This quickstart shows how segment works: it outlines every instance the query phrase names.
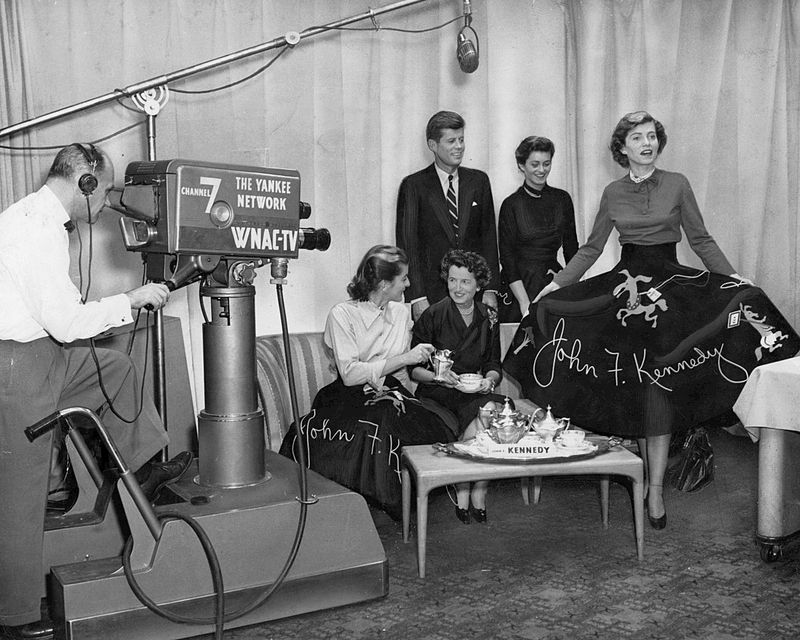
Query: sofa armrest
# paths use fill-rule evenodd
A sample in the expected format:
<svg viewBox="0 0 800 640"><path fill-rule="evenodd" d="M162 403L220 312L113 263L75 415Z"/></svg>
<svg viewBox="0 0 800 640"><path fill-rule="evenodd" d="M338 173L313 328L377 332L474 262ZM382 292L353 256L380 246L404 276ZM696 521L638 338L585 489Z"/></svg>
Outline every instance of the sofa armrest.
<svg viewBox="0 0 800 640"><path fill-rule="evenodd" d="M283 337L279 334L256 337L256 370L259 398L265 415L266 429L266 448L277 451L293 420L291 401L283 347ZM312 333L290 334L289 341L292 354L293 370L297 395L298 410L301 416L308 412L319 389L335 380L337 375L335 366L324 344L321 331Z"/></svg>

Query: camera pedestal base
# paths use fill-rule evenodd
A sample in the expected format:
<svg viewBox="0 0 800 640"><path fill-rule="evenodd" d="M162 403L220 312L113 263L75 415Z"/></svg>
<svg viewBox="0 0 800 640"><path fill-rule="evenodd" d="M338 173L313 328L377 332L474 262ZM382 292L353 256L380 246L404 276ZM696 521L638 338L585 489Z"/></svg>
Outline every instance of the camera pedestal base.
<svg viewBox="0 0 800 640"><path fill-rule="evenodd" d="M267 469L272 479L257 485L230 490L200 485L195 467L180 482L169 487L174 503L157 507L158 511L177 511L196 519L208 535L219 559L224 582L226 615L241 610L269 590L282 570L294 541L301 507L297 499L299 469L295 463L273 452L267 452ZM388 594L388 568L385 554L364 498L309 470L309 493L319 500L308 506L307 522L298 554L284 582L260 607L240 618L224 624L227 629L382 597ZM121 558L116 557L58 566L52 569L50 601L52 619L62 626L65 639L110 638L128 640L185 638L213 632L213 624L176 624L149 611L134 595L123 572ZM200 544L192 530L179 519L165 522L160 538L154 541L147 529L132 523L134 546L132 561L136 581L152 600L180 614L214 620L214 597L209 566ZM120 489L128 513L127 495L122 484Z"/></svg>

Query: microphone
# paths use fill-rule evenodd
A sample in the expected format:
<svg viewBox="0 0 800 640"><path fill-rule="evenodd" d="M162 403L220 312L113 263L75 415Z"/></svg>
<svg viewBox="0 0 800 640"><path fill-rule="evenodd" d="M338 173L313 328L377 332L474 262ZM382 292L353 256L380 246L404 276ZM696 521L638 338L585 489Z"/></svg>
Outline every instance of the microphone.
<svg viewBox="0 0 800 640"><path fill-rule="evenodd" d="M461 70L466 73L472 73L478 68L479 62L478 53L474 45L470 40L466 38L463 31L458 34L457 57Z"/></svg>
<svg viewBox="0 0 800 640"><path fill-rule="evenodd" d="M465 25L458 34L457 51L457 57L461 70L466 73L472 73L478 68L479 60L478 47L464 34L467 30L471 31L475 38L475 43L478 43L478 39L477 34L471 26L472 16L471 4L470 0L464 0L463 7Z"/></svg>
<svg viewBox="0 0 800 640"><path fill-rule="evenodd" d="M75 225L73 221L72 220L68 220L68 221L64 223L64 229L69 233L75 230Z"/></svg>

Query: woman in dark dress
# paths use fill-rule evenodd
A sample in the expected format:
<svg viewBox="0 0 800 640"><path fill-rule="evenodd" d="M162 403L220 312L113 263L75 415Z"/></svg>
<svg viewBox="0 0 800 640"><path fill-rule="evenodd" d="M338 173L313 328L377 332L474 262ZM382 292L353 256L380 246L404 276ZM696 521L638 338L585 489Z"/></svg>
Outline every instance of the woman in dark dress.
<svg viewBox="0 0 800 640"><path fill-rule="evenodd" d="M565 261L569 261L578 249L572 198L566 191L551 187L547 182L555 149L552 141L544 137L530 136L521 141L515 152L517 164L524 177L522 186L502 202L498 224L499 257L502 267L502 289L498 301L500 322L517 322L527 314L530 302L562 267L557 259L557 253L562 247Z"/></svg>
<svg viewBox="0 0 800 640"><path fill-rule="evenodd" d="M420 383L415 394L421 398L434 400L457 416L458 423L458 435L463 439L474 437L479 427L479 412L481 408L495 409L495 402L503 403L503 397L492 393L502 378L499 331L496 313L493 309L476 300L476 293L490 281L490 271L486 260L478 254L461 250L451 250L443 257L440 273L448 288L448 296L427 308L414 325L412 345L431 343L438 350L451 350L452 368L437 380L430 367L417 366L412 369L411 377ZM467 525L473 518L478 522L486 522L486 500L487 482L474 483L470 493L470 483L457 484L456 516ZM472 373L482 376L472 387L466 387L459 375Z"/></svg>
<svg viewBox="0 0 800 640"><path fill-rule="evenodd" d="M737 274L707 230L688 180L682 174L660 170L654 164L668 141L663 126L645 111L624 115L613 132L610 146L614 160L629 171L605 188L590 237L568 264L539 295L521 324L504 361L505 370L520 381L526 396L571 417L574 422L594 431L637 438L648 476L648 516L654 529L666 526L663 486L671 434L729 411L752 370L759 365L794 356L800 347L800 338L762 291ZM622 247L620 263L606 273L578 282L601 253L612 229L617 229ZM681 239L681 229L707 269L699 270L677 263L676 245Z"/></svg>
<svg viewBox="0 0 800 640"><path fill-rule="evenodd" d="M334 305L328 316L324 334L324 342L331 350L339 375L335 381L320 390L314 400L311 411L300 419L300 430L307 453L309 468L359 493L397 519L401 514L400 454L402 446L455 440L455 422L452 416L432 405L433 411L412 395L406 367L427 362L434 348L428 343L411 344L411 318L409 309L403 302L403 292L408 286L408 260L404 251L394 246L378 245L368 251L348 287L351 300ZM296 430L291 428L284 440L279 453L295 458Z"/></svg>

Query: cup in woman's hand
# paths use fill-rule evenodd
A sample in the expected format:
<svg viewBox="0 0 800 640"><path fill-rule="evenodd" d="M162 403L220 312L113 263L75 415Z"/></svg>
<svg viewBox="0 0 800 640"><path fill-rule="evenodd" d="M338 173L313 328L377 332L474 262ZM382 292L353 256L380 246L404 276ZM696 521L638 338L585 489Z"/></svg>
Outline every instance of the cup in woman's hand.
<svg viewBox="0 0 800 640"><path fill-rule="evenodd" d="M483 376L479 374L470 373L467 373L459 375L459 383L456 388L461 391L467 393L474 393L480 390Z"/></svg>

